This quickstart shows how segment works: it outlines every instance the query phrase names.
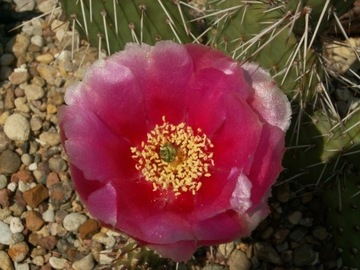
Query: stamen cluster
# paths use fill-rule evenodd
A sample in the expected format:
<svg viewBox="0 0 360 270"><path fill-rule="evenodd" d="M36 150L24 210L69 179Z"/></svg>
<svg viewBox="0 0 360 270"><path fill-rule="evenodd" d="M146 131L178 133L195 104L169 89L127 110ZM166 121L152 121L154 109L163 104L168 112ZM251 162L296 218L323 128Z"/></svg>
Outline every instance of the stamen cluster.
<svg viewBox="0 0 360 270"><path fill-rule="evenodd" d="M184 123L174 125L166 121L163 115L163 125L156 125L154 129L148 133L146 142L143 141L139 147L131 147L132 157L137 161L135 168L142 173L145 180L152 183L154 192L159 189L168 190L172 190L177 196L184 192L190 191L193 195L201 188L202 182L198 180L202 177L210 177L211 175L209 168L214 165L213 154L211 150L214 146L204 133L199 128L195 131Z"/></svg>

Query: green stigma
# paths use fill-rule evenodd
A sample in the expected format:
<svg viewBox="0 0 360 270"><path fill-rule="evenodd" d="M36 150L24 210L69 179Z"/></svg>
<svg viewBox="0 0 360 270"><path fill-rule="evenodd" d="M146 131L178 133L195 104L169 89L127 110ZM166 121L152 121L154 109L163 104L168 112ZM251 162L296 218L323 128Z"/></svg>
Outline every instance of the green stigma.
<svg viewBox="0 0 360 270"><path fill-rule="evenodd" d="M166 143L160 147L160 149L159 154L161 159L166 162L169 163L175 160L177 155L177 152L175 146L170 143Z"/></svg>

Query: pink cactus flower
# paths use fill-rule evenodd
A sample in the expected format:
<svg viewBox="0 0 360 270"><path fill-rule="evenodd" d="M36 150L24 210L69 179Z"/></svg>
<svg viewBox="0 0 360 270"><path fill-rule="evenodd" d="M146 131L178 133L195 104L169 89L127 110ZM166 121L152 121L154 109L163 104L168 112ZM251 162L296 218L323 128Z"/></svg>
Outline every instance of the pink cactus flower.
<svg viewBox="0 0 360 270"><path fill-rule="evenodd" d="M272 186L282 169L281 163L284 151L284 135L289 125L291 110L287 98L278 88L267 72L254 64L248 63L241 65L222 53L206 46L193 44L180 45L170 41L162 41L153 46L146 45L128 44L125 50L111 56L106 60L99 60L88 69L83 81L68 88L65 97L66 105L62 107L59 113L62 141L69 158L71 172L76 190L90 213L105 225L129 235L141 243L176 261L185 261L189 259L197 247L227 242L249 234L269 213L267 202Z"/></svg>

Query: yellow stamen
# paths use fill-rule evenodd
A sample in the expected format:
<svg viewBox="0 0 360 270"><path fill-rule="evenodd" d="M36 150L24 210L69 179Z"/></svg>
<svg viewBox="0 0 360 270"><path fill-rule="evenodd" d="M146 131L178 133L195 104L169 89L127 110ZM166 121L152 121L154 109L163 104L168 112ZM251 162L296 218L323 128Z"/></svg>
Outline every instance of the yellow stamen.
<svg viewBox="0 0 360 270"><path fill-rule="evenodd" d="M177 197L183 192L190 192L194 195L201 188L202 184L199 180L202 177L210 177L209 167L214 166L213 153L211 150L214 146L200 128L196 129L196 132L189 126L182 122L181 124L175 125L168 123L163 115L163 125L156 125L154 129L147 134L147 141L142 143L137 147L131 147L132 158L136 160L135 168L142 173L145 180L152 183L153 191L160 190L172 190Z"/></svg>

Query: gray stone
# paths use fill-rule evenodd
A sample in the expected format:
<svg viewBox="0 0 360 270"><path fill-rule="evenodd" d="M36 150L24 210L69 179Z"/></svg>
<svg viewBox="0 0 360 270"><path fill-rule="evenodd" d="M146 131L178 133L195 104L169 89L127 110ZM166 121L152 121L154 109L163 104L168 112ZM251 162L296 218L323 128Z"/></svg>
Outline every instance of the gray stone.
<svg viewBox="0 0 360 270"><path fill-rule="evenodd" d="M53 172L57 172L57 173L65 171L67 169L67 165L65 161L60 157L53 157L49 159L49 167Z"/></svg>
<svg viewBox="0 0 360 270"><path fill-rule="evenodd" d="M20 114L16 113L10 115L5 122L4 129L5 134L12 140L17 140L24 141L28 139L29 137L30 131L30 127L29 122L25 117Z"/></svg>
<svg viewBox="0 0 360 270"><path fill-rule="evenodd" d="M83 224L87 219L88 218L84 215L79 213L73 212L75 213L71 213L66 216L63 221L63 225L66 230L73 232L77 232L81 224Z"/></svg>
<svg viewBox="0 0 360 270"><path fill-rule="evenodd" d="M255 249L256 255L259 260L261 260L275 264L280 265L282 264L282 261L279 255L275 249L269 244L265 242L263 243L259 243L259 242L255 244Z"/></svg>
<svg viewBox="0 0 360 270"><path fill-rule="evenodd" d="M8 79L12 71L12 69L11 68L6 66L2 66L1 68L0 66L0 80L3 81Z"/></svg>
<svg viewBox="0 0 360 270"><path fill-rule="evenodd" d="M9 66L15 61L15 57L11 54L10 53L7 53L3 54L0 58L0 65L3 66Z"/></svg>
<svg viewBox="0 0 360 270"><path fill-rule="evenodd" d="M10 150L5 150L0 156L0 174L10 175L11 174L17 172L21 164L21 161L19 156L15 153Z"/></svg>
<svg viewBox="0 0 360 270"><path fill-rule="evenodd" d="M300 221L302 217L302 213L299 211L295 211L289 215L288 218L289 222L294 225L299 224Z"/></svg>
<svg viewBox="0 0 360 270"><path fill-rule="evenodd" d="M318 260L318 254L315 253L311 246L307 244L303 244L294 251L294 262L295 266L299 266L299 267L303 266L307 266L314 265Z"/></svg>

